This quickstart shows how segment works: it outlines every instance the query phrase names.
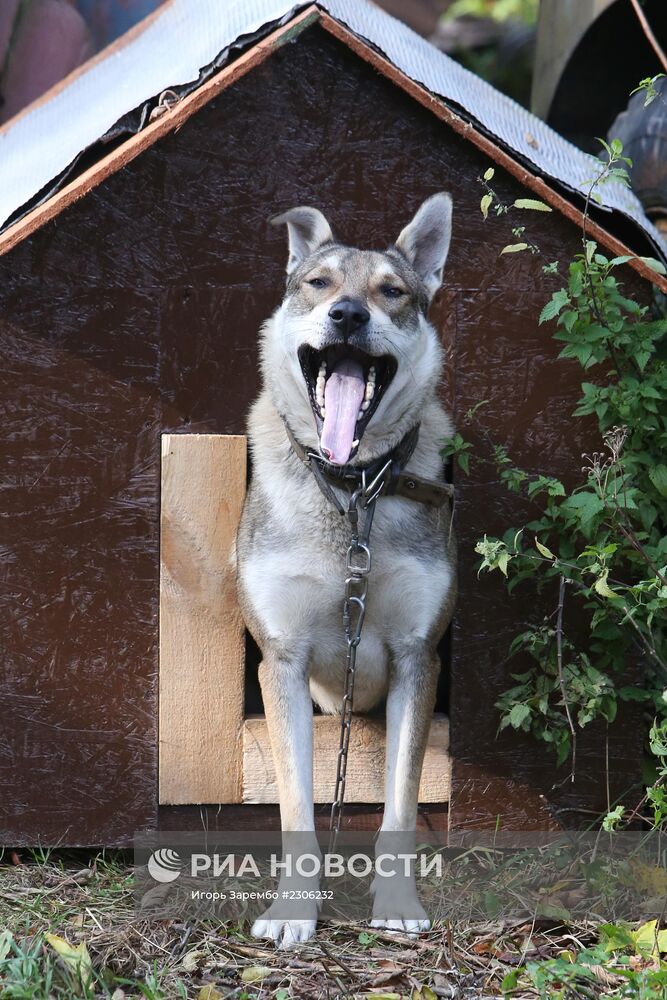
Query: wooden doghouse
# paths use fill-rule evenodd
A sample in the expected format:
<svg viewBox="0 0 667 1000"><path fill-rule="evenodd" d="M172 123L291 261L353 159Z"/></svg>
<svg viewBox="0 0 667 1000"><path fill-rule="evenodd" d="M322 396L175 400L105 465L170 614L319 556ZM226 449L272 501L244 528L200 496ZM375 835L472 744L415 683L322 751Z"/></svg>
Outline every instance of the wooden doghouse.
<svg viewBox="0 0 667 1000"><path fill-rule="evenodd" d="M298 10L265 0L244 4L245 23L209 23L203 1L172 0L145 25L4 129L0 295L2 547L1 842L128 845L137 830L266 826L278 823L271 759L255 681L256 653L238 617L229 558L246 482L244 417L258 389L257 330L282 298L286 252L284 234L268 228L267 217L298 203L318 205L350 244L386 247L425 197L441 188L453 192L455 217L451 255L431 315L447 349L444 397L457 417L484 399L487 424L521 466L566 477L580 466L584 431L570 419L581 375L576 365L556 360L557 348L536 318L551 290L542 263L571 257L580 249L581 197L574 190L594 169L590 159L369 3L338 0ZM455 477L460 593L422 785L421 825L488 826L535 828L605 808L604 742L592 728L580 740L577 782L553 789L561 776L533 741L507 732L497 738L496 696L508 685L508 644L526 617L525 596L508 597L499 580L475 577L475 539L524 517L524 510L480 464L469 477ZM347 825L378 824L382 795L382 719L373 717L355 724ZM554 211L530 214L531 237L544 254L498 257L511 235L503 220L482 221L478 177L492 164L500 198L539 197ZM657 254L657 236L629 194L597 211L589 233L613 253ZM638 727L626 712L609 731L612 795L638 781ZM318 717L316 780L319 818L325 823L334 777L335 723ZM666 283L636 259L626 269L626 286L645 296Z"/></svg>

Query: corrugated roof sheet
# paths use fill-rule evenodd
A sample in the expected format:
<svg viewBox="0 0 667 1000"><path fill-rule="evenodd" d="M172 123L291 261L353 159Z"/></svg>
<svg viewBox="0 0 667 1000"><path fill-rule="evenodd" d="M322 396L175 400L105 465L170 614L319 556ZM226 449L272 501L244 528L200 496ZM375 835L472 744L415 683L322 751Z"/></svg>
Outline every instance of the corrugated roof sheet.
<svg viewBox="0 0 667 1000"><path fill-rule="evenodd" d="M224 52L244 36L260 35L309 5L283 0L210 0L172 0L155 14L142 30L83 70L51 97L24 112L0 131L0 227L68 168L81 152L105 135L120 118L165 90L196 82L203 68L224 61ZM317 5L384 54L398 69L481 125L489 135L545 176L573 191L581 192L599 169L599 161L570 144L539 119L444 54L400 22L366 0L322 0ZM664 255L666 247L632 192L615 182L600 188L604 208L618 210L634 221Z"/></svg>

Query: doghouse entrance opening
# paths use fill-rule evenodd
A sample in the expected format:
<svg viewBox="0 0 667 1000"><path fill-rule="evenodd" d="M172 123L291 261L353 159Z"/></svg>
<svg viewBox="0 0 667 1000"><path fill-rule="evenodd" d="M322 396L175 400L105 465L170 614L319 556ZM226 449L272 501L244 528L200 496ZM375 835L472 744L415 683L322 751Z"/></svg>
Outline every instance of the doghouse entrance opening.
<svg viewBox="0 0 667 1000"><path fill-rule="evenodd" d="M261 660L261 653L250 633L246 632L245 643L245 699L244 706L246 715L263 714L264 709L258 675L259 664ZM438 646L438 651L442 667L438 680L435 710L435 715L448 715L449 703L449 675L451 648L450 633L449 628ZM384 701L369 714L384 718ZM319 708L315 707L314 712L320 715Z"/></svg>
<svg viewBox="0 0 667 1000"><path fill-rule="evenodd" d="M260 652L245 630L237 603L232 553L246 489L247 445L243 436L214 434L166 434L162 436L160 564L160 749L159 770L160 804L167 805L227 803L270 804L278 802L274 768L257 675ZM346 793L348 803L376 804L384 801L384 707L374 715L356 717L352 731ZM451 770L446 700L449 644L446 636L440 648L443 666L420 788L420 802L442 804L448 802ZM314 795L316 803L329 802L333 791L340 726L337 717L317 715L314 720Z"/></svg>

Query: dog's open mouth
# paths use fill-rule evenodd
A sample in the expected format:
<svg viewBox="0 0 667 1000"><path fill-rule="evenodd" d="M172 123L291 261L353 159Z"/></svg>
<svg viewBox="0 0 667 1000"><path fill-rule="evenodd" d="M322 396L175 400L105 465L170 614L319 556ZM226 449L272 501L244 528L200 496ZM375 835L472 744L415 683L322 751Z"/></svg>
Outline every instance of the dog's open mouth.
<svg viewBox="0 0 667 1000"><path fill-rule="evenodd" d="M303 344L298 353L318 431L321 452L332 464L344 465L355 455L364 432L397 370L397 360L390 355L374 356L344 344L338 344L320 351Z"/></svg>

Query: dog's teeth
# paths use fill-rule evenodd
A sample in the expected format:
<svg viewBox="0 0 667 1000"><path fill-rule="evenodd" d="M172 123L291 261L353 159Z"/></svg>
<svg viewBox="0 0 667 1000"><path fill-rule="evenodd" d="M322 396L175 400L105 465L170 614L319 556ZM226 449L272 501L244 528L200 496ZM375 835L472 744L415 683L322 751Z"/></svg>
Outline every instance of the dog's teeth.
<svg viewBox="0 0 667 1000"><path fill-rule="evenodd" d="M318 374L318 381L321 377L323 380L326 376L326 363L322 361Z"/></svg>
<svg viewBox="0 0 667 1000"><path fill-rule="evenodd" d="M325 418L325 408L324 406L320 406L320 414L322 418Z"/></svg>
<svg viewBox="0 0 667 1000"><path fill-rule="evenodd" d="M375 387L373 383L368 382L365 389L365 399L368 403L374 396Z"/></svg>
<svg viewBox="0 0 667 1000"><path fill-rule="evenodd" d="M370 405L370 400L366 399L362 404L361 406L360 413L367 411Z"/></svg>
<svg viewBox="0 0 667 1000"><path fill-rule="evenodd" d="M326 380L323 374L321 374L322 369L320 369L320 373L317 378L315 388L315 394L317 403L319 408L322 409L325 403L325 388Z"/></svg>
<svg viewBox="0 0 667 1000"><path fill-rule="evenodd" d="M359 445L359 440L357 439L352 442L352 448L360 446Z"/></svg>
<svg viewBox="0 0 667 1000"><path fill-rule="evenodd" d="M370 382L375 383L376 377L376 370L374 366L371 366L370 371L369 369L368 380Z"/></svg>

